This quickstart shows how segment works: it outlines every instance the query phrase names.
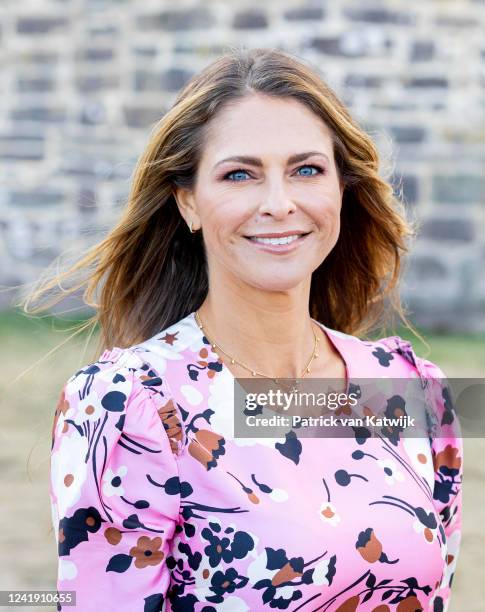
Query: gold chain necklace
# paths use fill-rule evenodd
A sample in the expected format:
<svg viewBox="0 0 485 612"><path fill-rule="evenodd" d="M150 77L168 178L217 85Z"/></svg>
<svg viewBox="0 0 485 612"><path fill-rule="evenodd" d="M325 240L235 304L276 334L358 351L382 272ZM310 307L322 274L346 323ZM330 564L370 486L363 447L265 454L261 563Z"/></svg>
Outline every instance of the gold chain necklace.
<svg viewBox="0 0 485 612"><path fill-rule="evenodd" d="M231 364L236 363L251 373L252 376L260 375L260 376L271 379L278 383L278 378L268 376L249 367L224 351L220 345L210 340L202 323L197 309L194 314L199 328L203 331L205 336L213 348L217 348L231 360ZM312 328L314 339L314 345L312 355L309 361L300 376L302 378L311 371L310 366L314 359L319 356L317 351L319 339L316 335L313 326ZM298 379L294 381L298 384Z"/></svg>

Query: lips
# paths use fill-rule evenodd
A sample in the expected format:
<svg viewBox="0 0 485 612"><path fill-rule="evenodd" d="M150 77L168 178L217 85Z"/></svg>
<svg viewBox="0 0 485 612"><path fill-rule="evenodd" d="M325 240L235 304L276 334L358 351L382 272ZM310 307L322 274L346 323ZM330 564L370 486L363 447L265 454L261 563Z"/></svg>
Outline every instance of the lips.
<svg viewBox="0 0 485 612"><path fill-rule="evenodd" d="M278 238L294 236L299 236L307 234L311 232L309 231L298 229L290 230L283 232L271 232L252 235L246 235L243 237L250 238Z"/></svg>
<svg viewBox="0 0 485 612"><path fill-rule="evenodd" d="M297 239L304 234L293 234L288 236L276 237L255 236L248 238L251 240L258 243L265 244L272 244L276 245L281 244L289 244Z"/></svg>
<svg viewBox="0 0 485 612"><path fill-rule="evenodd" d="M244 237L257 249L272 253L285 253L293 251L295 249L307 239L307 237L311 232L298 234L288 234L284 236L272 237L266 235L248 236Z"/></svg>

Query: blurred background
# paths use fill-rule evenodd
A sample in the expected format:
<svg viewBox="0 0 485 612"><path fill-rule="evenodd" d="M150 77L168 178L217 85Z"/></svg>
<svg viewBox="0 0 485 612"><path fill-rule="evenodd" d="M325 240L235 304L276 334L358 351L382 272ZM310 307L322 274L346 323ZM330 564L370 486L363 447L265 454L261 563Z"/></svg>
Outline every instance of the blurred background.
<svg viewBox="0 0 485 612"><path fill-rule="evenodd" d="M376 142L382 157L382 172L404 202L410 218L420 220L419 236L405 264L401 295L411 320L428 342L430 350L404 328L395 331L412 342L416 353L437 363L448 377L480 377L485 375L485 8L484 0L370 0L366 2L309 0L194 1L128 0L3 0L0 4L0 184L0 347L3 365L0 371L0 454L3 528L0 534L0 589L55 589L56 555L48 498L47 481L52 420L62 383L77 369L95 359L96 335L79 334L68 341L77 320L91 313L74 298L43 318L25 317L12 305L49 267L74 261L83 249L98 241L115 221L129 191L131 173L156 121L164 114L185 82L232 45L275 47L295 54L314 65ZM451 612L484 610L485 586L480 568L485 564L485 534L484 439L465 439L464 525L462 547L453 586Z"/></svg>

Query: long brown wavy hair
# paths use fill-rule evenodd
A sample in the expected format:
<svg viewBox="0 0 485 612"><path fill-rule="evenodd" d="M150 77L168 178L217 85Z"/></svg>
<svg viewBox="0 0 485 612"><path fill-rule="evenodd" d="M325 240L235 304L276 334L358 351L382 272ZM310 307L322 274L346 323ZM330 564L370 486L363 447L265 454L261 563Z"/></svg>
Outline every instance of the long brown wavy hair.
<svg viewBox="0 0 485 612"><path fill-rule="evenodd" d="M154 127L147 146L136 165L127 202L116 224L102 241L87 250L77 263L43 282L21 302L25 313L36 313L49 309L67 295L82 290L83 301L96 312L81 328L100 325L99 348L126 347L145 340L198 308L208 293L208 273L202 232L191 234L177 207L173 194L175 187L193 188L209 124L225 105L258 91L271 96L296 99L313 111L330 128L338 173L344 185L340 235L334 248L312 275L309 307L311 316L332 329L361 336L388 322L391 315L398 314L407 327L416 333L405 317L398 293L402 257L408 250L407 239L415 235L415 227L406 219L404 205L394 194L393 186L379 175L379 156L373 140L353 119L344 105L315 69L299 58L277 49L230 47L228 51L191 79L178 94L173 105ZM48 294L50 299L36 308L30 306ZM82 279L73 282L79 273ZM62 286L61 292L51 291Z"/></svg>

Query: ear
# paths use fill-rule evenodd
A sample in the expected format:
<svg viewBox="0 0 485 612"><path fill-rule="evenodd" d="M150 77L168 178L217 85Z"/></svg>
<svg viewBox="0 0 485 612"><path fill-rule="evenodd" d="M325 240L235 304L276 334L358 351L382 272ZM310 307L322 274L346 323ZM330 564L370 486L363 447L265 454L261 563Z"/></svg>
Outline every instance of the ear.
<svg viewBox="0 0 485 612"><path fill-rule="evenodd" d="M181 188L175 188L173 195L176 201L180 214L181 214L188 226L192 220L192 222L194 231L200 228L200 220L198 214L193 191Z"/></svg>

